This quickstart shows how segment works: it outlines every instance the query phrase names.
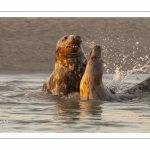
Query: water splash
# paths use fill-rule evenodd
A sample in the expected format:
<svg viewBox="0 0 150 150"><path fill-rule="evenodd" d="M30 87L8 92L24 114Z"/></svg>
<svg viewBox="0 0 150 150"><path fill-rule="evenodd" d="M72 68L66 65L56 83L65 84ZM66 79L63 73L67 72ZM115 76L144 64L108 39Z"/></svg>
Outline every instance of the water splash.
<svg viewBox="0 0 150 150"><path fill-rule="evenodd" d="M134 22L131 21L127 23L126 27L122 32L121 28L121 24L118 22L107 27L107 28L101 24L98 25L93 28L88 27L88 31L83 37L83 48L85 52L87 57L92 48L96 45L100 45L102 49L102 58L105 64L104 65L104 73L110 74L114 74L112 80L107 86L117 92L129 87L131 85L126 86L124 82L129 75L135 73L150 73L150 50L149 46L150 44L147 37L149 37L149 33L148 32L144 33L142 29L141 30L136 26L133 27ZM110 22L104 19L105 20L100 20L103 22L109 24ZM139 35L144 35L142 36L137 36ZM133 34L130 33L132 32Z"/></svg>
<svg viewBox="0 0 150 150"><path fill-rule="evenodd" d="M122 85L124 81L127 76L127 73L123 71L118 70L121 69L117 67L115 71L115 75L114 73L113 78L111 82L107 84L107 87L111 89L116 92L120 91L121 85Z"/></svg>
<svg viewBox="0 0 150 150"><path fill-rule="evenodd" d="M95 42L90 42L88 41L84 44L90 48L92 48L96 45Z"/></svg>
<svg viewBox="0 0 150 150"><path fill-rule="evenodd" d="M129 87L124 87L124 82L127 77L131 74L136 73L150 73L150 59L148 55L147 54L139 56L138 54L136 57L137 51L132 50L132 55L130 51L126 54L123 54L127 52L123 50L121 50L116 52L112 52L112 54L108 53L113 50L112 49L108 49L107 47L102 44L102 46L101 44L103 50L102 52L103 54L104 66L106 73L112 73L113 67L115 71L114 72L113 78L111 82L107 84L107 88L108 87L116 92L120 92L124 89ZM93 40L91 43L88 38L87 40L86 38L86 42L84 42L84 45L91 49L92 48L96 45L97 42ZM135 45L139 45L139 44L138 40L135 44ZM88 54L85 55L88 57ZM109 40L107 39L105 38L105 40ZM138 47L137 48L138 50Z"/></svg>
<svg viewBox="0 0 150 150"><path fill-rule="evenodd" d="M122 91L125 87L123 87L123 84L125 80L127 77L128 76L131 74L139 72L147 72L148 69L149 71L150 65L147 65L150 63L150 59L148 62L147 60L147 63L142 66L139 64L137 64L137 65L133 67L133 69L125 71L122 71L120 66L120 69L118 66L115 70L115 75L114 73L113 78L111 82L107 84L107 88L108 87L116 92L118 92Z"/></svg>

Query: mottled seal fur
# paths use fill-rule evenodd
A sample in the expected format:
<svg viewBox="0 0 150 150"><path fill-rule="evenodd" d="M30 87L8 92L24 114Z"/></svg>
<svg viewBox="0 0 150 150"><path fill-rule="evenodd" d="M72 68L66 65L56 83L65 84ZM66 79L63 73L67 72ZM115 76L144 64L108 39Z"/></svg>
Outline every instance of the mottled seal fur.
<svg viewBox="0 0 150 150"><path fill-rule="evenodd" d="M55 64L54 69L51 75L48 77L43 86L43 90L46 91L50 92L54 95L62 96L64 95L68 95L69 93L78 92L79 92L80 81L83 75L87 61L85 56L80 46L82 41L80 36L70 35L68 35L63 37L57 42L55 56Z"/></svg>
<svg viewBox="0 0 150 150"><path fill-rule="evenodd" d="M103 83L102 79L104 68L104 63L101 57L101 47L99 46L94 46L89 56L85 71L80 83L80 99L85 100L95 99L99 99L103 100L112 101L116 100L118 101L126 99L135 98L133 97L139 96L139 94L147 92L150 92L150 78L149 78L142 82L122 92L118 93L116 93L106 87Z"/></svg>
<svg viewBox="0 0 150 150"><path fill-rule="evenodd" d="M125 94L134 95L138 95L146 92L150 92L150 77L148 78L147 79L132 87L122 92L122 95L124 93Z"/></svg>

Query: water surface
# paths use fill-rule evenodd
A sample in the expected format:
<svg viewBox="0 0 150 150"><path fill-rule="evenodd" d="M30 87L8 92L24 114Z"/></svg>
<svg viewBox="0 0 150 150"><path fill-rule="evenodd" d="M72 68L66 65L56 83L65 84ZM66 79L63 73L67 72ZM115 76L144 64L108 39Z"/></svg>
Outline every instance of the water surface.
<svg viewBox="0 0 150 150"><path fill-rule="evenodd" d="M33 73L35 74L0 74L0 132L14 132L20 133L27 132L29 133L34 132L45 133L43 132L52 133L67 133L65 132L74 133L91 133L95 132L99 133L104 132L108 133L127 132L138 132L150 132L149 123L150 125L150 95L144 95L140 97L133 100L121 102L109 102L97 100L87 101L82 101L77 98L73 97L67 98L61 98L42 92L42 87L43 83L50 74ZM147 74L132 74L127 77L124 83L127 86L131 86L135 84L140 82L150 76ZM108 74L104 74L104 81L106 85L113 79L113 75Z"/></svg>

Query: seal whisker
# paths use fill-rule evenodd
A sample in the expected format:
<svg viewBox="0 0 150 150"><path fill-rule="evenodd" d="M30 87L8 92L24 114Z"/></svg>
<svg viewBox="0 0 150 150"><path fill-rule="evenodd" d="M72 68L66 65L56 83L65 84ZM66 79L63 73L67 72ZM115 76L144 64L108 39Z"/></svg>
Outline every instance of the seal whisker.
<svg viewBox="0 0 150 150"><path fill-rule="evenodd" d="M60 28L66 35L69 35L62 27L61 25Z"/></svg>

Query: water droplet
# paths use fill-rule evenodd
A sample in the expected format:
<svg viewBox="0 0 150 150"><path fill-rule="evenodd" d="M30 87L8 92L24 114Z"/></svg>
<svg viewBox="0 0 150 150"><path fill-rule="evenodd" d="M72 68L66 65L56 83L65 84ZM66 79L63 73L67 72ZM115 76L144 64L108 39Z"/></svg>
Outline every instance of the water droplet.
<svg viewBox="0 0 150 150"><path fill-rule="evenodd" d="M136 45L140 44L138 43L140 42L136 42Z"/></svg>

